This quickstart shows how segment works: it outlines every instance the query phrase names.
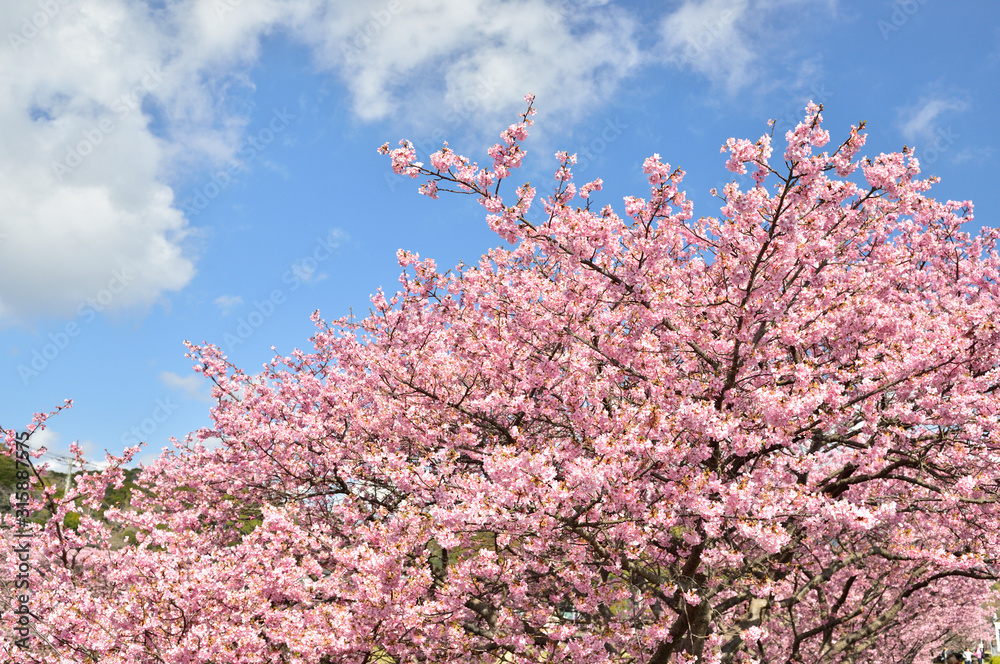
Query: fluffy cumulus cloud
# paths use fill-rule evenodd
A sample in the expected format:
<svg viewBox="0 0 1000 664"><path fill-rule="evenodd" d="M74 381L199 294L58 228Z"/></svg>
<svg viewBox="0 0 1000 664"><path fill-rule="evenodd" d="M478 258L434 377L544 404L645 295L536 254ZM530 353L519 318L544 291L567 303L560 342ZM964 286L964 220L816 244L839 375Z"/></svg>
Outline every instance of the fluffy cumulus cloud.
<svg viewBox="0 0 1000 664"><path fill-rule="evenodd" d="M536 0L379 0L374 2L334 3L317 22L305 28L305 38L316 46L317 61L341 74L352 92L355 112L365 119L383 118L397 112L438 117L449 114L458 121L474 117L477 123L492 124L519 108L524 94L533 91L549 112L570 113L595 105L640 64L634 21L623 12L602 1Z"/></svg>
<svg viewBox="0 0 1000 664"><path fill-rule="evenodd" d="M161 60L142 43L136 19L116 3L8 1L0 5L0 24L7 39L0 51L0 125L5 129L0 144L0 232L0 321L7 322L36 314L66 314L113 285L114 292L105 304L112 308L151 302L164 289L180 288L191 278L193 267L179 248L187 229L183 217L173 206L172 190L157 178L164 146L148 129L149 117L142 110L162 82Z"/></svg>
<svg viewBox="0 0 1000 664"><path fill-rule="evenodd" d="M567 113L594 106L640 64L632 19L605 2L553 0L351 0L173 0L145 3L138 0L6 0L0 4L0 33L7 37L0 52L0 202L0 327L46 315L70 316L89 302L99 302L102 310L149 306L168 292L183 288L195 274L195 264L187 244L195 230L178 205L173 186L192 170L225 163L237 150L248 119L233 102L253 94L250 72L264 35L279 31L311 47L316 64L342 80L352 96L354 110L361 120L449 118L449 128L491 126L521 106L524 92L534 91L550 113Z"/></svg>
<svg viewBox="0 0 1000 664"><path fill-rule="evenodd" d="M167 11L129 0L10 0L0 5L0 31L7 41L0 50L0 122L5 129L0 146L0 326L44 315L68 316L90 304L104 311L152 304L165 292L180 289L192 279L195 267L184 246L192 230L175 204L171 181L187 160L216 161L230 155L242 130L241 118L223 112L226 92L239 80L236 67L255 58L254 40L238 44L226 40L226 32L199 25L198 3L179 3Z"/></svg>
<svg viewBox="0 0 1000 664"><path fill-rule="evenodd" d="M668 60L679 67L692 69L732 92L737 90L753 80L757 56L745 31L749 0L686 0L672 13L664 17L661 26L664 51Z"/></svg>

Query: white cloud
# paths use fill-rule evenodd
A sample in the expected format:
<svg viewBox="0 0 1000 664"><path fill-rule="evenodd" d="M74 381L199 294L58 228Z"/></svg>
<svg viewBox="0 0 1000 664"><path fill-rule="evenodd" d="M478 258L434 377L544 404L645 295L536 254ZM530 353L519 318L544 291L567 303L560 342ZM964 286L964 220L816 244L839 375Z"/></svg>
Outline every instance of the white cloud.
<svg viewBox="0 0 1000 664"><path fill-rule="evenodd" d="M188 284L196 271L187 241L195 233L177 204L173 187L193 170L223 164L237 151L247 123L246 102L255 89L248 73L259 55L262 36L280 31L309 45L319 66L342 78L352 95L355 114L368 121L390 117L448 123L449 130L495 128L523 107L523 94L534 91L545 112L575 118L595 107L641 64L632 19L601 0L569 4L563 0L252 0L171 0L155 5L127 0L52 0L57 10L44 15L37 0L6 0L0 4L0 34L9 35L0 52L0 211L0 326L48 315L71 316L90 300L100 299L102 311L151 305ZM116 275L131 275L123 289Z"/></svg>
<svg viewBox="0 0 1000 664"><path fill-rule="evenodd" d="M165 145L148 130L149 118L141 108L159 94L164 74L155 43L142 43L148 29L142 17L129 13L124 2L109 0L51 4L59 8L40 29L28 30L23 17L45 16L34 1L11 0L0 7L0 23L22 38L0 48L0 123L5 129L0 145L0 229L7 237L0 247L0 322L8 323L41 314L69 315L89 299L102 297L116 273L130 275L102 305L109 309L150 304L164 291L181 288L193 275L193 264L184 256L180 245L188 231L182 214L173 207L173 191L159 179Z"/></svg>
<svg viewBox="0 0 1000 664"><path fill-rule="evenodd" d="M951 163L956 165L971 162L980 164L984 164L993 159L994 149L988 146L980 146L976 147L968 147L957 151L951 158Z"/></svg>
<svg viewBox="0 0 1000 664"><path fill-rule="evenodd" d="M38 450L44 447L48 450L55 450L59 443L61 436L56 432L50 428L46 428L41 430L37 430L32 433L28 441L28 447L32 450Z"/></svg>
<svg viewBox="0 0 1000 664"><path fill-rule="evenodd" d="M508 121L512 113L523 108L523 95L533 91L547 112L577 116L597 104L640 64L633 20L600 2L569 3L562 0L400 0L393 2L380 1L330 4L323 20L302 30L307 40L314 45L319 63L341 74L353 94L354 110L360 118L371 120L399 113L423 119L448 117L449 127L465 124L493 127L498 119Z"/></svg>
<svg viewBox="0 0 1000 664"><path fill-rule="evenodd" d="M45 446L46 452L37 459L33 460L33 464L37 467L48 464L49 470L56 472L65 473L70 462L74 457L69 450L69 444L61 445L62 435L50 428L46 428L33 433L28 443L30 449L35 451ZM104 450L98 450L95 444L91 441L76 442L81 450L85 463L83 470L90 471L99 470L107 467ZM74 461L73 472L79 472L82 468Z"/></svg>
<svg viewBox="0 0 1000 664"><path fill-rule="evenodd" d="M215 305L219 308L223 315L228 315L237 306L243 303L242 298L238 296L222 295L213 300Z"/></svg>
<svg viewBox="0 0 1000 664"><path fill-rule="evenodd" d="M962 111L967 108L967 104L962 98L955 97L932 96L923 99L914 106L903 109L900 114L900 129L905 139L912 145L933 141L936 134L940 131L939 118L949 111Z"/></svg>
<svg viewBox="0 0 1000 664"><path fill-rule="evenodd" d="M159 376L162 383L169 388L175 390L182 392L186 398L192 399L205 402L213 401L207 391L211 384L202 376L193 374L186 377L182 377L174 372L166 371L162 371Z"/></svg>
<svg viewBox="0 0 1000 664"><path fill-rule="evenodd" d="M802 35L817 21L838 20L839 8L836 0L821 2L817 0L682 0L678 8L664 17L660 24L660 52L667 63L684 70L689 69L706 77L711 83L732 95L752 85L760 92L781 88L802 86L802 77L816 74L817 60L804 62L801 44L809 38ZM791 80L785 80L789 71L796 72Z"/></svg>
<svg viewBox="0 0 1000 664"><path fill-rule="evenodd" d="M46 15L35 0L8 0L0 5L0 26L9 43L0 48L0 121L6 130L0 141L0 276L0 324L28 321L40 315L70 316L89 301L99 300L102 311L149 305L184 287L194 275L194 261L184 241L194 233L176 203L172 185L192 169L227 161L239 145L247 119L234 102L252 93L253 85L243 70L257 58L261 35L283 22L293 22L315 2L244 2L230 15L219 17L212 0L174 0L157 9L129 0L53 0ZM112 283L118 273L128 275L127 284Z"/></svg>
<svg viewBox="0 0 1000 664"><path fill-rule="evenodd" d="M305 260L294 263L291 268L292 274L304 284L314 285L328 278L328 274L324 272L319 272L317 262Z"/></svg>
<svg viewBox="0 0 1000 664"><path fill-rule="evenodd" d="M664 18L660 28L667 59L682 68L690 68L702 74L731 93L750 83L755 77L754 65L758 57L752 48L746 34L739 27L746 24L745 17L749 7L749 0L686 0L676 11Z"/></svg>

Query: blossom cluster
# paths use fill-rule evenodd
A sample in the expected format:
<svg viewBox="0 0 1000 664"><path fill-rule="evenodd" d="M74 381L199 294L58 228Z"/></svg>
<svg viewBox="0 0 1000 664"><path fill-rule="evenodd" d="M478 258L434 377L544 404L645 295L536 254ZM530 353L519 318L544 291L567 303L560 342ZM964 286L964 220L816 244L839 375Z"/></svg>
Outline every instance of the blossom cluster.
<svg viewBox="0 0 1000 664"><path fill-rule="evenodd" d="M574 155L559 151L552 193L534 207L535 187L502 188L523 162L533 100L518 122L503 131L484 168L445 145L423 165L410 142L382 148L396 172L425 179L420 192L476 195L490 225L509 245L489 251L477 264L441 272L434 261L401 249L399 292L373 295L371 315L326 322L317 311L311 348L275 357L260 375L245 374L214 345L188 345L196 367L213 386L212 422L144 469L128 507L97 512L133 450L101 472L86 474L64 498L49 490L31 499L51 516L35 529L37 649L4 651L17 664L75 661L149 664L422 662L624 664L905 661L973 628L1000 570L1000 325L998 231L965 234L972 203L931 199L915 158L905 152L860 159L861 124L834 150L816 104L785 137L784 165L771 165L771 138L726 141L727 169L753 172L754 187L725 186L718 215L698 217L681 184L685 173L654 154L643 163L649 195L626 197L622 216L610 204L591 210L604 182L573 183ZM14 539L6 522L0 528L0 574L5 582L18 568ZM0 603L0 629L9 630L16 616ZM131 532L129 545L114 545L112 533Z"/></svg>

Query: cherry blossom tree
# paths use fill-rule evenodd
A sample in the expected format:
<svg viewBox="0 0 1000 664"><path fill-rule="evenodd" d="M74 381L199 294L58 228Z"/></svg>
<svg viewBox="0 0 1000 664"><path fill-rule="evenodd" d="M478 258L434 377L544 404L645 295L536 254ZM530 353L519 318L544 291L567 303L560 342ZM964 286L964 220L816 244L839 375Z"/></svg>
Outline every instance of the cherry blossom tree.
<svg viewBox="0 0 1000 664"><path fill-rule="evenodd" d="M650 196L625 198L624 216L594 203L603 182L574 183L572 154L558 153L554 192L537 201L533 186L501 191L522 160L533 107L528 108L479 166L445 146L422 164L410 143L381 147L398 173L424 179L422 194L460 193L477 197L502 245L477 263L441 272L433 261L400 250L401 289L373 296L370 317L326 322L316 312L312 349L274 358L260 375L245 374L212 345L188 345L197 369L214 383L213 427L193 434L142 472L130 508L96 511L134 449L103 472L86 474L61 502L49 490L31 500L54 516L32 530L32 646L23 651L4 641L13 662L190 663L483 663L665 664L677 662L908 662L955 634L981 629L977 611L1000 574L1000 422L1000 260L995 229L968 235L972 203L934 200L912 151L861 158L863 122L831 148L819 107L811 103L776 160L770 135L723 145L730 171L751 174L753 186L725 185L718 216L697 217L680 186L684 173L654 155L644 162ZM18 567L13 528L4 522L3 556L8 583ZM112 527L135 531L135 545L111 547ZM10 604L0 607L6 635L17 623ZM83 513L75 530L63 526L70 511Z"/></svg>

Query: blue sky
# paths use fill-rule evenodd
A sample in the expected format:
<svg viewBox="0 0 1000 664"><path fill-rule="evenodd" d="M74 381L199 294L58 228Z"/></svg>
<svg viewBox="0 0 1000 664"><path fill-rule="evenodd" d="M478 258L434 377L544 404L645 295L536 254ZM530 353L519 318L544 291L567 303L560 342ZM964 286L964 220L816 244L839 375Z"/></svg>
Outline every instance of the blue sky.
<svg viewBox="0 0 1000 664"><path fill-rule="evenodd" d="M731 136L757 139L775 118L780 133L793 126L809 99L824 104L826 126L837 143L859 119L868 121L867 155L914 146L925 172L943 178L932 192L939 198L975 201L977 227L997 225L1000 82L1000 5L992 1L894 0L680 0L660 3L560 0L4 0L0 10L0 290L0 427L22 429L34 413L74 400L36 440L63 454L77 440L93 462L140 440L149 445L140 458L151 461L170 440L209 424L209 387L184 356L183 341L216 343L244 370L256 373L272 355L307 347L316 308L328 319L367 312L371 293L397 287L396 249L405 247L450 268L498 244L474 199L453 196L434 201L416 194L417 182L394 175L376 147L409 137L424 158L443 141L479 161L533 92L537 109L526 162L511 184L552 182L556 149L579 153L577 180L604 179L597 201L621 208L622 196L648 194L640 164L653 152L687 171L686 188L699 216L719 213L707 190L731 179L718 148Z"/></svg>

